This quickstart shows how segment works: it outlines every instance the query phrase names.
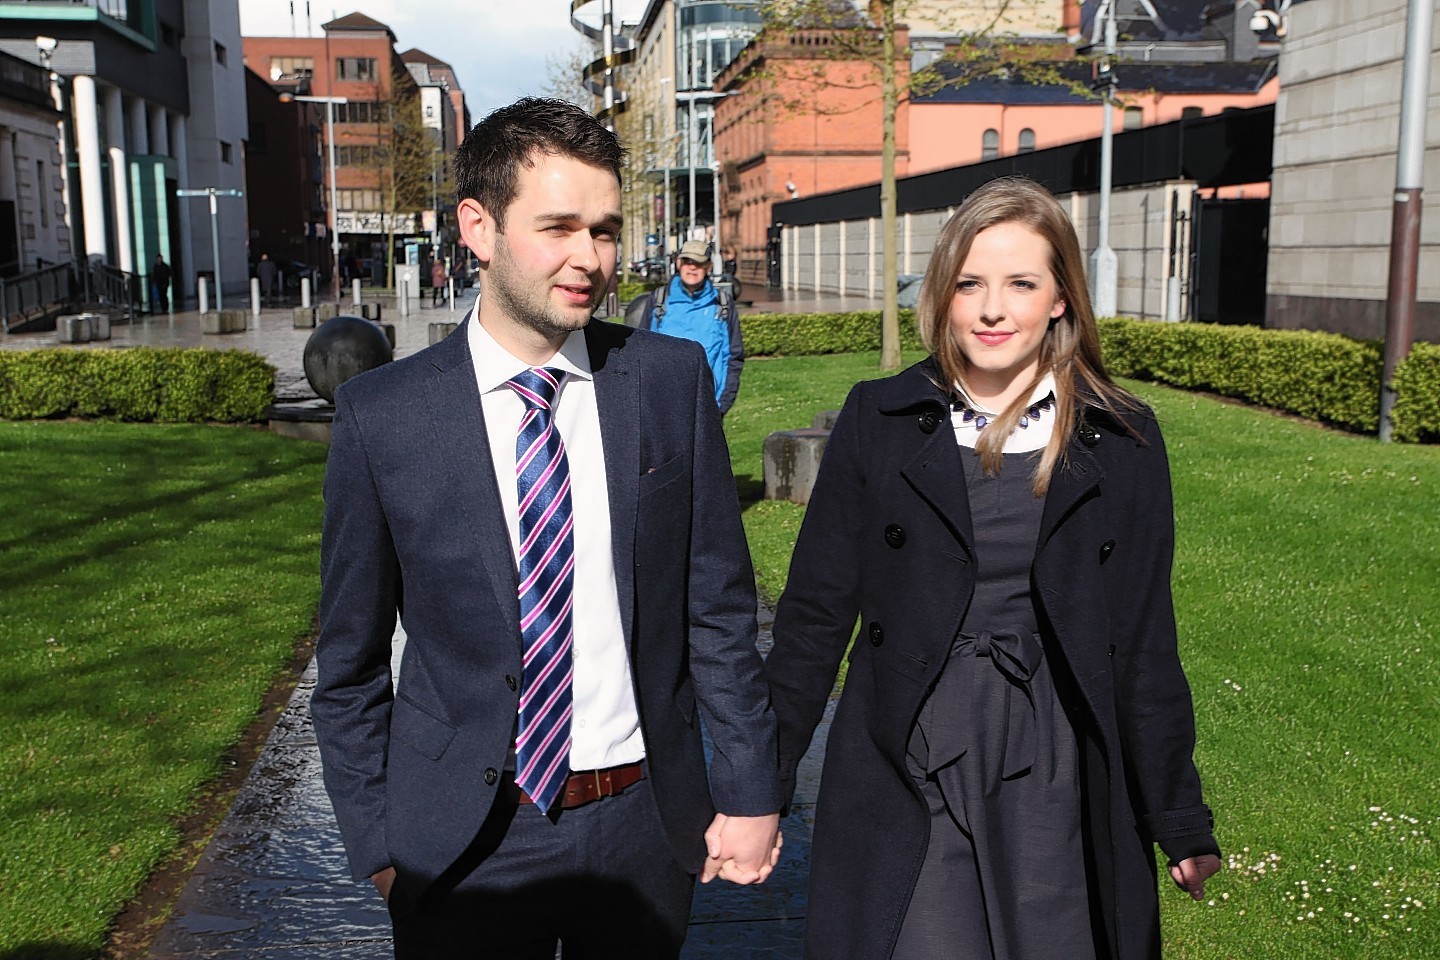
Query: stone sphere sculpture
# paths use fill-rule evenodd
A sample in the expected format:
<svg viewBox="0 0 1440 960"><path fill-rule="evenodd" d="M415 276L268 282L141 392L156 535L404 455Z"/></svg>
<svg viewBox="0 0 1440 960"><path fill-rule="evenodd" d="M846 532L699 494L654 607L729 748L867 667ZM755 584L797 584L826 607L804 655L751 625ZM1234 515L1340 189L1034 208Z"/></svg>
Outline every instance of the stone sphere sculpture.
<svg viewBox="0 0 1440 960"><path fill-rule="evenodd" d="M351 377L389 362L393 359L392 349L385 333L377 324L359 317L340 315L323 322L307 340L303 354L303 367L307 380L318 395L333 403L336 388Z"/></svg>

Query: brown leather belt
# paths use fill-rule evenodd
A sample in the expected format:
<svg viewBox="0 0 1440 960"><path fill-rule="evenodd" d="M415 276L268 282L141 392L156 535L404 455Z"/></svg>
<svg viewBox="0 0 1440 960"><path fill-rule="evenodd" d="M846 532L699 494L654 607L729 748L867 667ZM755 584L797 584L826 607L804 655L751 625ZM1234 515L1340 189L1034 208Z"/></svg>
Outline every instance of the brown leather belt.
<svg viewBox="0 0 1440 960"><path fill-rule="evenodd" d="M644 778L643 763L638 762L599 770L572 772L565 782L563 791L556 805L562 809L572 809L605 797L617 795ZM518 790L518 803L529 804L535 802L522 790Z"/></svg>

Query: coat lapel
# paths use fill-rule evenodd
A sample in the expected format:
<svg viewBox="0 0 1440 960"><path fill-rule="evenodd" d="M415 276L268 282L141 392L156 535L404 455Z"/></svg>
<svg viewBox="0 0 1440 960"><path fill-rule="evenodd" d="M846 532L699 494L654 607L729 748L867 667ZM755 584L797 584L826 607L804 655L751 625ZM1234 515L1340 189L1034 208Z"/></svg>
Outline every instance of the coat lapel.
<svg viewBox="0 0 1440 960"><path fill-rule="evenodd" d="M1041 552L1057 528L1084 497L1097 487L1104 478L1103 468L1090 450L1072 439L1070 446L1068 463L1058 465L1053 474L1043 511L1038 546Z"/></svg>
<svg viewBox="0 0 1440 960"><path fill-rule="evenodd" d="M625 354L625 340L606 324L592 322L585 330L594 383L604 455L610 513L612 553L623 630L627 640L633 637L634 566L641 428L640 371L632 357Z"/></svg>
<svg viewBox="0 0 1440 960"><path fill-rule="evenodd" d="M963 462L948 415L942 413L938 425L925 441L918 452L901 468L901 475L945 522L973 559L973 529ZM917 414L917 431L919 418L924 414Z"/></svg>
<svg viewBox="0 0 1440 960"><path fill-rule="evenodd" d="M431 449L440 462L439 476L461 478L462 488L446 490L444 508L455 513L455 534L473 543L486 579L513 635L519 637L517 579L493 463L466 327L471 315L467 313L454 332L429 351L428 356L437 374L429 381L430 409L445 412L444 427L431 441ZM487 545L506 544L505 550L492 549Z"/></svg>

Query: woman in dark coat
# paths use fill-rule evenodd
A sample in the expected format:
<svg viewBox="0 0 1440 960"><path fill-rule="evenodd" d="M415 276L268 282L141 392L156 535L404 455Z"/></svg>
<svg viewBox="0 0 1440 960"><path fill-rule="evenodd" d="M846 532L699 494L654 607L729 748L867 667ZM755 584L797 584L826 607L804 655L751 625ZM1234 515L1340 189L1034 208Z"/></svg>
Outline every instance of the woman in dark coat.
<svg viewBox="0 0 1440 960"><path fill-rule="evenodd" d="M807 958L1039 960L1056 956L1140 960L1161 953L1154 844L1167 856L1173 881L1198 901L1220 858L1193 761L1194 725L1189 689L1178 658L1169 580L1173 540L1171 490L1163 441L1151 411L1105 376L1074 229L1050 193L1029 181L1006 178L976 190L940 233L916 316L932 356L894 377L855 386L831 436L777 612L768 671L779 727L782 776L790 790L859 617L843 692L830 732L815 822L806 936Z"/></svg>

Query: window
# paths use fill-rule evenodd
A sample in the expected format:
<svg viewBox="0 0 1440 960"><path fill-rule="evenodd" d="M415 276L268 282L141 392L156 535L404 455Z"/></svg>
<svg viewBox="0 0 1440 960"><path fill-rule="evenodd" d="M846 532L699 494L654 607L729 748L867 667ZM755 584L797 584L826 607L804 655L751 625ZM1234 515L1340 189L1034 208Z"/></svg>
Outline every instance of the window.
<svg viewBox="0 0 1440 960"><path fill-rule="evenodd" d="M336 164L346 166L363 166L375 163L376 157L376 147L368 145L337 145L335 148Z"/></svg>
<svg viewBox="0 0 1440 960"><path fill-rule="evenodd" d="M336 80L374 80L376 76L376 60L372 58L362 58L346 57L336 59Z"/></svg>
<svg viewBox="0 0 1440 960"><path fill-rule="evenodd" d="M337 205L340 210L382 210L382 203L380 191L375 189L363 189L345 188L336 190Z"/></svg>
<svg viewBox="0 0 1440 960"><path fill-rule="evenodd" d="M270 62L270 73L272 81L287 77L301 79L313 77L314 62L312 57L271 57Z"/></svg>
<svg viewBox="0 0 1440 960"><path fill-rule="evenodd" d="M228 164L233 163L233 148L231 144L225 141L219 141L220 153L221 162Z"/></svg>
<svg viewBox="0 0 1440 960"><path fill-rule="evenodd" d="M1020 131L1018 139L1018 153L1028 153L1035 151L1035 134L1032 128L1025 128Z"/></svg>
<svg viewBox="0 0 1440 960"><path fill-rule="evenodd" d="M1198 106L1187 106L1182 108L1181 117L1182 120L1197 119L1204 116L1203 108Z"/></svg>
<svg viewBox="0 0 1440 960"><path fill-rule="evenodd" d="M1123 127L1124 131L1141 129L1144 124L1143 109L1137 106L1128 106L1124 108Z"/></svg>
<svg viewBox="0 0 1440 960"><path fill-rule="evenodd" d="M227 65L227 50L225 46L218 42L214 42L214 49L216 62L222 66Z"/></svg>
<svg viewBox="0 0 1440 960"><path fill-rule="evenodd" d="M41 223L42 228L48 228L51 198L47 189L46 176L46 165L44 160L36 160L36 166L38 203Z"/></svg>
<svg viewBox="0 0 1440 960"><path fill-rule="evenodd" d="M1000 140L998 131L992 128L984 131L982 138L982 160L989 160L996 159L999 155L999 146Z"/></svg>
<svg viewBox="0 0 1440 960"><path fill-rule="evenodd" d="M383 116L383 106L382 102L360 101L351 101L337 106L336 117L336 122L363 123L373 123L380 122Z"/></svg>

